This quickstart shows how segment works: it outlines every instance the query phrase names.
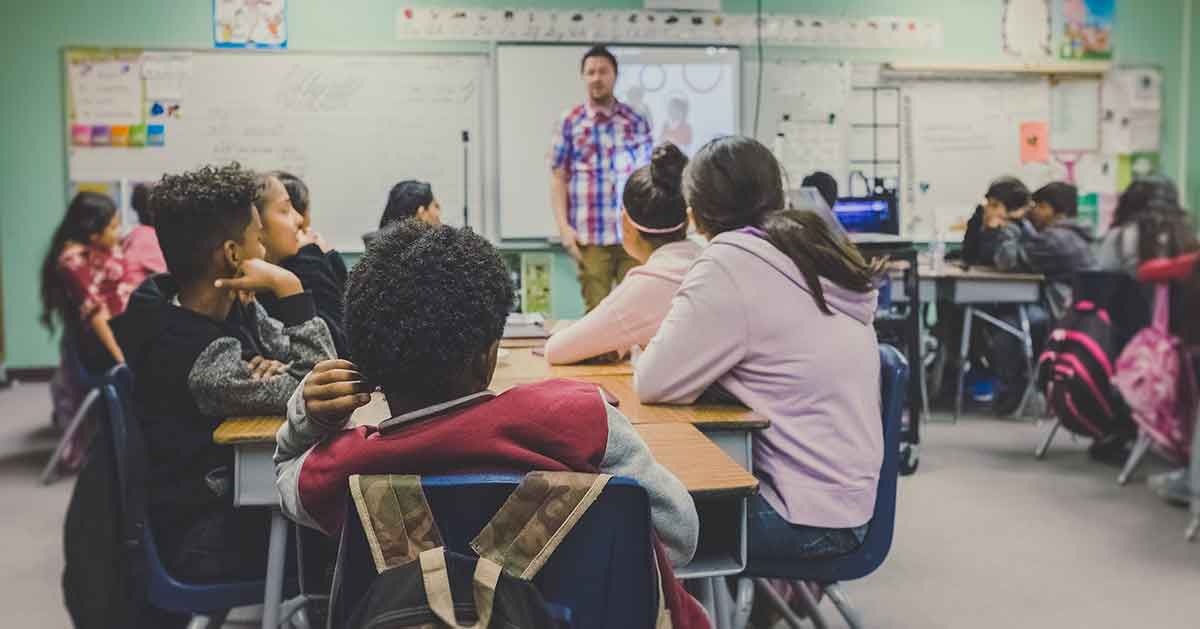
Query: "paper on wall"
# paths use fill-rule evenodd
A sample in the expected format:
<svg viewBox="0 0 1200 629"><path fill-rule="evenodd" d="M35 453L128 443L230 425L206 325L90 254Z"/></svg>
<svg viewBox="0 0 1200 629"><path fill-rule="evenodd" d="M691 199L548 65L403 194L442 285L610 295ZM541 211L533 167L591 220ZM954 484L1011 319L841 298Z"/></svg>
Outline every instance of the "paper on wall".
<svg viewBox="0 0 1200 629"><path fill-rule="evenodd" d="M135 60L115 60L97 62L83 61L69 65L71 91L73 110L73 123L79 125L105 126L118 125L135 125L142 122L142 93L140 63Z"/></svg>
<svg viewBox="0 0 1200 629"><path fill-rule="evenodd" d="M1100 82L1093 80L1065 80L1051 86L1051 123L1050 148L1055 151L1094 151L1100 149Z"/></svg>
<svg viewBox="0 0 1200 629"><path fill-rule="evenodd" d="M1095 153L1081 155L1074 165L1075 184L1081 195L1090 193L1109 194L1114 193L1117 189L1117 166L1115 158Z"/></svg>

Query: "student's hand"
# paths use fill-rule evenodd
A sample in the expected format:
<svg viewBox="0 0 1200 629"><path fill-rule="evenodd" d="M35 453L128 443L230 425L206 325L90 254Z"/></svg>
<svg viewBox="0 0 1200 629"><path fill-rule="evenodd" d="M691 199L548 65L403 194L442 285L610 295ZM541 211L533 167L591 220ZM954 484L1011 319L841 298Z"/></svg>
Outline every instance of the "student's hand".
<svg viewBox="0 0 1200 629"><path fill-rule="evenodd" d="M316 364L311 372L305 380L302 393L305 403L306 414L324 427L339 428L345 424L355 410L369 403L371 398L369 385L365 382L353 363L345 360L336 359L322 361Z"/></svg>
<svg viewBox="0 0 1200 629"><path fill-rule="evenodd" d="M233 278L225 278L216 280L214 284L217 288L225 288L236 292L241 291L246 291L254 293L265 292L272 292L280 299L303 292L303 286L294 273L261 259L250 259L242 262L238 270L238 275Z"/></svg>
<svg viewBox="0 0 1200 629"><path fill-rule="evenodd" d="M320 248L323 253L328 253L332 248L319 232L310 228L300 231L299 238L301 247L311 244L315 244Z"/></svg>
<svg viewBox="0 0 1200 629"><path fill-rule="evenodd" d="M279 361L266 358L262 356L255 356L248 364L251 374L251 378L256 381L268 379L277 375L283 374L287 371L288 365Z"/></svg>
<svg viewBox="0 0 1200 629"><path fill-rule="evenodd" d="M1011 211L1007 213L1007 217L1009 221L1018 222L1026 217L1030 209L1028 205L1019 209Z"/></svg>
<svg viewBox="0 0 1200 629"><path fill-rule="evenodd" d="M575 229L565 224L559 226L560 241L566 253L578 263L582 264L583 260L583 256L578 244L578 235Z"/></svg>

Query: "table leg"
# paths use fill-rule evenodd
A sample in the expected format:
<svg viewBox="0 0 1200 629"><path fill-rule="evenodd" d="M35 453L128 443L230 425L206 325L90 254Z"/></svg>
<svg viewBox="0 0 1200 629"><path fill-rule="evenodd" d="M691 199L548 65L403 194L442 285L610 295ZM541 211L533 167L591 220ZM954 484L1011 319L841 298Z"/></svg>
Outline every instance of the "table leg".
<svg viewBox="0 0 1200 629"><path fill-rule="evenodd" d="M712 622L713 627L720 627L720 618L717 613L715 602L715 595L712 578L702 578L696 581L696 597L698 602L703 606Z"/></svg>
<svg viewBox="0 0 1200 629"><path fill-rule="evenodd" d="M716 615L715 629L730 629L733 604L731 596L724 577L709 577L713 593L714 608Z"/></svg>
<svg viewBox="0 0 1200 629"><path fill-rule="evenodd" d="M1026 305L1021 303L1018 307L1018 312L1022 335L1021 339L1026 360L1026 367L1028 381L1020 402L1014 414L1018 418L1023 417L1025 409L1030 399L1036 390L1036 375L1034 363L1031 328Z"/></svg>
<svg viewBox="0 0 1200 629"><path fill-rule="evenodd" d="M278 629L280 610L283 592L288 522L279 509L272 509L271 517L268 560L262 621L262 629Z"/></svg>
<svg viewBox="0 0 1200 629"><path fill-rule="evenodd" d="M973 306L967 305L964 310L964 318L962 334L960 342L960 359L958 367L957 389L955 405L954 421L957 422L962 412L965 379L969 366L969 356L971 332L975 310Z"/></svg>

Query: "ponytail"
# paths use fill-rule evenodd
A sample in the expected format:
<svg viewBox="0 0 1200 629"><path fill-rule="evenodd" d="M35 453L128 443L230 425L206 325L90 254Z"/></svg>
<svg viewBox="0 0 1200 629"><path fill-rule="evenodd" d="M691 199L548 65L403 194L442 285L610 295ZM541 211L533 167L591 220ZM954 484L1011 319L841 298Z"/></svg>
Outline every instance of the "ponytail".
<svg viewBox="0 0 1200 629"><path fill-rule="evenodd" d="M812 211L788 209L765 213L760 228L766 233L768 241L792 260L804 278L819 310L826 315L833 315L825 298L820 278L824 277L839 287L855 292L866 293L873 289L876 276L882 271L884 262L878 259L868 263L854 245L842 235L834 232L820 215Z"/></svg>

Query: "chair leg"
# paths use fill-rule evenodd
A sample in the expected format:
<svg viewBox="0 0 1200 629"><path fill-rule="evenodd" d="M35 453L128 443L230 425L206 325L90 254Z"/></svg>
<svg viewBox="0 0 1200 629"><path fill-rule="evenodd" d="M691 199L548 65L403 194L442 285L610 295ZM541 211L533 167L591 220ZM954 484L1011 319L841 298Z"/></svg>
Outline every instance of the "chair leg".
<svg viewBox="0 0 1200 629"><path fill-rule="evenodd" d="M1145 432L1139 434L1138 439L1126 462L1124 467L1118 477L1117 481L1119 485L1126 485L1144 457L1151 443L1151 437Z"/></svg>
<svg viewBox="0 0 1200 629"><path fill-rule="evenodd" d="M40 479L41 484L48 485L58 480L61 476L58 471L58 464L65 450L82 426L88 415L91 408L100 395L100 388L92 388L85 396L67 426L55 449L43 470Z"/></svg>
<svg viewBox="0 0 1200 629"><path fill-rule="evenodd" d="M1200 503L1200 499L1193 498L1194 507L1193 508L1194 513L1188 526L1185 532L1185 539L1190 542L1194 542L1200 533Z"/></svg>
<svg viewBox="0 0 1200 629"><path fill-rule="evenodd" d="M970 340L972 324L974 316L974 308L968 305L965 309L962 336L960 343L960 359L958 367L957 391L955 405L954 421L957 422L962 412L965 378L970 366L969 361Z"/></svg>
<svg viewBox="0 0 1200 629"><path fill-rule="evenodd" d="M1057 432L1061 425L1061 421L1056 418L1054 422L1042 443L1035 452L1035 456L1038 460L1043 459Z"/></svg>
<svg viewBox="0 0 1200 629"><path fill-rule="evenodd" d="M221 629L228 615L230 610L224 610L203 615L194 615L188 625L188 629Z"/></svg>
<svg viewBox="0 0 1200 629"><path fill-rule="evenodd" d="M737 578L736 597L731 621L732 629L746 629L753 608L754 600L754 583L752 579L745 577Z"/></svg>
<svg viewBox="0 0 1200 629"><path fill-rule="evenodd" d="M824 591L833 602L851 629L862 629L864 626L862 618L858 611L854 608L847 595L837 582L824 587Z"/></svg>
<svg viewBox="0 0 1200 629"><path fill-rule="evenodd" d="M804 621L792 611L790 605L779 595L765 578L755 578L754 582L761 594L765 596L767 602L780 614L791 629L804 629ZM810 618L813 622L815 629L828 629L824 621L811 598L811 594L805 589L803 596L806 604L810 609Z"/></svg>

